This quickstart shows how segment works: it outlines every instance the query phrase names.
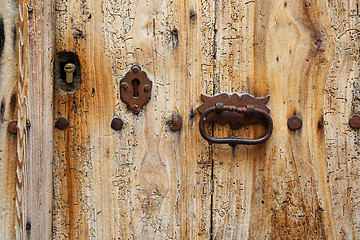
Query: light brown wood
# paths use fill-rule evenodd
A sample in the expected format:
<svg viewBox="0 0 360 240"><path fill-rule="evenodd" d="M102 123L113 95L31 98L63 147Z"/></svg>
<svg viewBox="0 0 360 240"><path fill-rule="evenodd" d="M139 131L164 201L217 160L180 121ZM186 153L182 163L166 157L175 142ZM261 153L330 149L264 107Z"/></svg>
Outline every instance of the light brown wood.
<svg viewBox="0 0 360 240"><path fill-rule="evenodd" d="M359 239L360 214L358 209L359 167L359 130L350 129L348 121L352 114L359 114L359 2L355 0L244 1L204 0L103 1L29 0L12 1L2 0L0 11L0 23L4 22L5 44L0 56L0 194L0 239L273 239ZM256 146L209 145L200 135L198 127L199 115L196 109L201 103L200 94L214 95L223 92L249 93L258 97L271 96L269 103L275 131L267 143ZM152 98L137 116L120 100L119 82L134 64L140 64L153 82ZM81 69L81 85L74 93L66 93L60 89L58 76L53 77L53 54L65 51L78 53ZM260 125L249 126L236 131L227 126L207 124L207 132L214 136L238 136L254 138L265 132ZM302 129L295 131L287 129L287 117L298 115L303 121ZM167 126L172 116L182 117L183 125L181 131L173 132ZM54 128L54 122L60 117L66 117L71 124L65 131ZM119 131L111 130L110 123L114 116L124 120L124 128ZM17 137L6 130L11 119L19 120Z"/></svg>
<svg viewBox="0 0 360 240"><path fill-rule="evenodd" d="M248 92L256 96L271 96L269 104L274 124L274 131L269 141L264 144L256 146L238 146L233 151L230 147L216 146L214 150L214 175L213 238L218 239L263 239L267 238L276 239L284 238L295 239L305 238L315 239L324 238L335 239L336 235L330 188L327 178L327 160L325 152L325 134L323 125L325 93L324 89L326 78L334 53L334 46L331 25L326 1L241 1L237 2L217 1L218 14L217 19L217 77L216 92ZM287 118L293 115L299 116L303 121L302 129L294 132L287 128ZM258 131L250 127L246 137L254 137ZM222 134L232 134L228 131Z"/></svg>
<svg viewBox="0 0 360 240"><path fill-rule="evenodd" d="M53 30L53 1L23 1L19 0L19 66L18 99L19 104L18 119L18 150L16 198L16 239L50 239L52 228L51 214L52 208L52 183L53 137L52 105L53 93L53 43L54 39Z"/></svg>
<svg viewBox="0 0 360 240"><path fill-rule="evenodd" d="M214 150L214 173L213 238L218 239L262 239L266 238L277 239L283 238L290 239L359 239L356 192L358 176L357 157L357 130L350 130L348 124L349 117L354 113L358 113L356 97L358 73L358 32L359 14L357 1L243 1L237 2L217 1L217 54L218 58L217 67L216 92L250 92L257 96L271 95L269 104L274 122L274 131L270 140L262 146L238 147L231 151L230 147L217 146ZM286 128L286 119L293 115L301 116L303 123L302 129L294 133ZM252 138L258 131L250 128L244 135ZM234 134L222 128L216 134L220 136Z"/></svg>
<svg viewBox="0 0 360 240"><path fill-rule="evenodd" d="M14 2L5 0L0 2L0 91L0 184L0 239L15 239L15 199L16 193L15 189L16 181L15 173L16 167L16 149L17 141L16 134L11 134L8 130L9 121L16 120L18 111L16 97L17 91L17 54L16 37L14 31L18 17L16 4Z"/></svg>
<svg viewBox="0 0 360 240"><path fill-rule="evenodd" d="M186 2L182 1L92 1L83 2L56 1L56 52L69 51L77 53L80 59L82 84L77 92L67 94L56 88L54 99L54 120L65 116L71 124L66 131L55 129L55 137L53 232L53 239L148 239L176 239L195 238L208 239L210 234L210 220L211 168L208 144L200 139L196 109L200 102L200 93L211 93L213 64L213 28L215 11L213 2L203 1ZM151 100L138 115L133 114L120 99L119 81L123 78L133 64L139 64L148 74L153 83ZM171 132L166 124L174 114L184 120L181 132ZM120 117L124 122L124 128L118 132L112 130L110 124L113 117Z"/></svg>
<svg viewBox="0 0 360 240"><path fill-rule="evenodd" d="M55 119L65 115L70 121L70 129L56 132L54 231L54 238L84 236L102 238L119 237L123 238L152 236L156 238L211 237L216 239L229 238L326 238L333 239L342 234L339 230L343 224L335 221L334 192L329 183L326 145L331 137L325 139L324 120L327 106L325 100L332 102L333 98L324 91L330 68L334 63L336 38L333 34L334 22L342 10L328 7L332 4L320 1L257 1L169 2L165 1L125 3L71 3L57 2L57 51L73 51L79 54L82 67L82 85L76 94L55 93ZM200 138L197 127L198 115L195 109L199 104L199 93L215 94L220 92L247 92L257 96L271 95L270 105L275 127L273 135L268 143L258 146L238 146L234 149L225 145L215 145L209 149L206 142ZM119 81L134 63L141 64L154 82L153 98L139 116L134 116L119 99ZM183 117L184 127L181 133L171 133L164 123L175 113ZM287 128L286 119L294 114L303 119L303 128L295 133ZM113 116L120 116L126 125L119 134L108 128ZM215 126L215 136L240 134L225 127ZM253 138L263 132L253 126L240 133ZM196 118L188 118L193 111Z"/></svg>
<svg viewBox="0 0 360 240"><path fill-rule="evenodd" d="M331 194L332 207L336 224L334 231L336 231L338 239L360 239L360 219L358 190L360 186L359 177L359 130L351 129L348 124L349 119L353 114L360 114L359 101L359 30L360 21L359 2L355 0L341 1L330 1L329 3L329 10L336 52L328 73L326 88L325 115L325 132L328 168L327 180L331 187L332 196Z"/></svg>

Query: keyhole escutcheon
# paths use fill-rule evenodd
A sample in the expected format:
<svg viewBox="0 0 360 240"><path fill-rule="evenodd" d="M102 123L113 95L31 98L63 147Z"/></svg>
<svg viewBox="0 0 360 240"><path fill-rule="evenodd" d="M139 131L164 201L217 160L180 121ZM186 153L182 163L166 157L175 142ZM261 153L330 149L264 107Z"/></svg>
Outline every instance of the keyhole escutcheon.
<svg viewBox="0 0 360 240"><path fill-rule="evenodd" d="M134 65L130 70L120 82L120 96L122 101L128 104L129 108L134 112L132 113L138 114L143 106L150 100L151 96L152 82L147 76L146 72L143 71L140 66Z"/></svg>

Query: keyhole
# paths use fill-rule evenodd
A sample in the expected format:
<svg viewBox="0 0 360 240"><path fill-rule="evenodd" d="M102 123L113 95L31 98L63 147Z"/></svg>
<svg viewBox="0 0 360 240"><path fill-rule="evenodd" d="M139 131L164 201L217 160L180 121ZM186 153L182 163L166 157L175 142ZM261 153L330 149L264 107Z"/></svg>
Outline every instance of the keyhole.
<svg viewBox="0 0 360 240"><path fill-rule="evenodd" d="M132 83L131 81L133 88L134 92L133 93L133 97L138 97L139 95L139 87L140 83L139 79L134 79L133 81L132 79Z"/></svg>
<svg viewBox="0 0 360 240"><path fill-rule="evenodd" d="M64 62L60 62L60 74L61 80L62 78L65 82L66 78L66 73L64 69L65 65L68 63L72 63L76 65L75 61L71 60ZM74 71L73 74L73 78L77 77L76 76L76 71Z"/></svg>

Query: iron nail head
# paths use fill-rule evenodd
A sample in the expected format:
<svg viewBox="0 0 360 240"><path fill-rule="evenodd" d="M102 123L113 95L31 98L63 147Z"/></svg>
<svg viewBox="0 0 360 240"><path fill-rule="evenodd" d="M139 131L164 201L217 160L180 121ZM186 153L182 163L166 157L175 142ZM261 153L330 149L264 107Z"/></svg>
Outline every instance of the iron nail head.
<svg viewBox="0 0 360 240"><path fill-rule="evenodd" d="M13 134L16 134L17 132L17 126L18 122L15 120L13 120L9 122L8 127L8 131Z"/></svg>
<svg viewBox="0 0 360 240"><path fill-rule="evenodd" d="M182 127L182 121L179 117L176 117L172 118L169 124L169 126L170 130L175 131L179 131Z"/></svg>
<svg viewBox="0 0 360 240"><path fill-rule="evenodd" d="M149 92L151 88L150 87L150 86L146 84L144 87L144 91L147 92Z"/></svg>
<svg viewBox="0 0 360 240"><path fill-rule="evenodd" d="M350 118L349 123L350 127L354 129L359 129L360 127L360 115L356 114L354 115Z"/></svg>
<svg viewBox="0 0 360 240"><path fill-rule="evenodd" d="M121 86L124 90L127 90L128 88L128 84L126 83L122 83Z"/></svg>
<svg viewBox="0 0 360 240"><path fill-rule="evenodd" d="M289 117L287 121L288 128L290 128L292 130L297 130L301 128L302 126L302 121L299 117L295 116L291 116L293 117Z"/></svg>
<svg viewBox="0 0 360 240"><path fill-rule="evenodd" d="M133 73L138 73L140 71L140 67L136 65L131 68L131 69Z"/></svg>
<svg viewBox="0 0 360 240"><path fill-rule="evenodd" d="M223 111L224 104L221 102L219 102L215 104L215 109L217 114L221 114Z"/></svg>
<svg viewBox="0 0 360 240"><path fill-rule="evenodd" d="M55 123L56 128L57 128L61 130L65 130L69 125L69 121L64 117L60 117Z"/></svg>
<svg viewBox="0 0 360 240"><path fill-rule="evenodd" d="M112 119L111 124L111 128L116 131L118 131L122 129L123 127L123 122L120 118L116 117Z"/></svg>

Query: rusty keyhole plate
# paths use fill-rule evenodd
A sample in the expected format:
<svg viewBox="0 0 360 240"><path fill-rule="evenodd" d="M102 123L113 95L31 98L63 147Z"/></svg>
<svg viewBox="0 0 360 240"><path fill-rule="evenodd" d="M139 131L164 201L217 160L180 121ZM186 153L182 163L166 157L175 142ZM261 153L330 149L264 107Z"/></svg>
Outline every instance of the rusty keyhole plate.
<svg viewBox="0 0 360 240"><path fill-rule="evenodd" d="M151 97L152 83L148 78L146 73L141 70L140 66L136 65L131 68L131 69L120 82L120 96L122 101L128 104L129 108L131 109L133 113L138 114L143 106L149 101Z"/></svg>

